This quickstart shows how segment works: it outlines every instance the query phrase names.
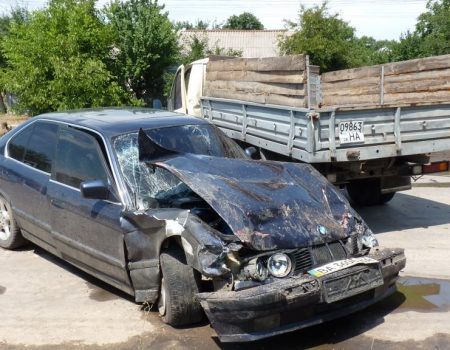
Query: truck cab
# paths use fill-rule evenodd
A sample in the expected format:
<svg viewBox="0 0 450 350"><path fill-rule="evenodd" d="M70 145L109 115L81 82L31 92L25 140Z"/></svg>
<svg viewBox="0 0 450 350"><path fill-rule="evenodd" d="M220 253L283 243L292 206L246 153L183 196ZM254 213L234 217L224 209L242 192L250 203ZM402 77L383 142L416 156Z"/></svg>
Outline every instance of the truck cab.
<svg viewBox="0 0 450 350"><path fill-rule="evenodd" d="M200 102L203 92L206 74L206 67L209 61L209 58L205 58L193 62L186 66L182 65L178 68L172 86L171 94L169 98L168 105L169 110L172 111L200 117L201 115L201 107Z"/></svg>

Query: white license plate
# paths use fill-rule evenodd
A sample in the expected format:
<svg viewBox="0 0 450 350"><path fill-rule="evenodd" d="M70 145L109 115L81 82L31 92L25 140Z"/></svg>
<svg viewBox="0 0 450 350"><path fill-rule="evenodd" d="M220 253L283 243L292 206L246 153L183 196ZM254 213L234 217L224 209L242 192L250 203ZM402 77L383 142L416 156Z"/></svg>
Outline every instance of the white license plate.
<svg viewBox="0 0 450 350"><path fill-rule="evenodd" d="M337 271L339 271L355 265L362 264L378 264L378 261L372 258L366 257L360 257L356 258L352 258L343 260L335 261L319 267L312 269L307 272L314 277L321 277Z"/></svg>
<svg viewBox="0 0 450 350"><path fill-rule="evenodd" d="M339 139L341 144L350 143L359 143L364 142L364 121L346 121L339 123Z"/></svg>

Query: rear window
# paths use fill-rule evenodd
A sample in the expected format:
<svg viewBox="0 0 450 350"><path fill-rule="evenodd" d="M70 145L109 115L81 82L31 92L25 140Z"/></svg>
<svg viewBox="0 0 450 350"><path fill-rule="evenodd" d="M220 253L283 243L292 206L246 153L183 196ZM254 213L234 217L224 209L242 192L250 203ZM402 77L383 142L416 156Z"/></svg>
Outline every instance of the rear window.
<svg viewBox="0 0 450 350"><path fill-rule="evenodd" d="M51 173L55 150L58 127L55 123L36 122L20 132L10 141L8 151L9 156L32 167L48 173Z"/></svg>

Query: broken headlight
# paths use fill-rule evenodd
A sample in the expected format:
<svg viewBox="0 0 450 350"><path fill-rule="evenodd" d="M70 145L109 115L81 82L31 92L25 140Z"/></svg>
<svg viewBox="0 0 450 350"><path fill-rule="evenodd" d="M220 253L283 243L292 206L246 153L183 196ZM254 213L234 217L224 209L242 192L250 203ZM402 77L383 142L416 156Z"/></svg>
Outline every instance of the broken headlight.
<svg viewBox="0 0 450 350"><path fill-rule="evenodd" d="M257 281L261 281L261 282L267 279L268 277L268 271L266 267L266 260L262 258L256 258L251 260L243 267L241 275L245 278L249 278Z"/></svg>
<svg viewBox="0 0 450 350"><path fill-rule="evenodd" d="M281 253L277 253L273 255L268 259L267 266L269 271L274 277L281 278L286 276L291 272L292 268L292 263L290 258L287 254Z"/></svg>
<svg viewBox="0 0 450 350"><path fill-rule="evenodd" d="M362 246L366 248L371 248L375 247L379 245L377 240L375 236L372 231L368 228L360 235L359 234L359 239Z"/></svg>

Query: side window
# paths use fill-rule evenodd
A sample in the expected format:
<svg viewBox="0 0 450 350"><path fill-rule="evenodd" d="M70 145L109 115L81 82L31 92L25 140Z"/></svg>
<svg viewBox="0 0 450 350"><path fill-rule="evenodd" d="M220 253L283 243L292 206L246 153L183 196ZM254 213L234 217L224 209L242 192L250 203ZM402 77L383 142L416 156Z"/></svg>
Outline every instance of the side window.
<svg viewBox="0 0 450 350"><path fill-rule="evenodd" d="M76 188L80 187L81 182L89 180L103 180L106 184L110 183L109 173L101 150L95 137L84 132L70 128L61 128L59 138L56 158L55 179L57 181Z"/></svg>
<svg viewBox="0 0 450 350"><path fill-rule="evenodd" d="M35 124L32 124L20 132L12 138L8 145L8 153L10 157L22 162L28 142Z"/></svg>
<svg viewBox="0 0 450 350"><path fill-rule="evenodd" d="M30 166L48 173L51 173L56 143L58 126L54 123L36 122L30 127L26 129L13 138L9 145L9 155L13 158L18 160Z"/></svg>

